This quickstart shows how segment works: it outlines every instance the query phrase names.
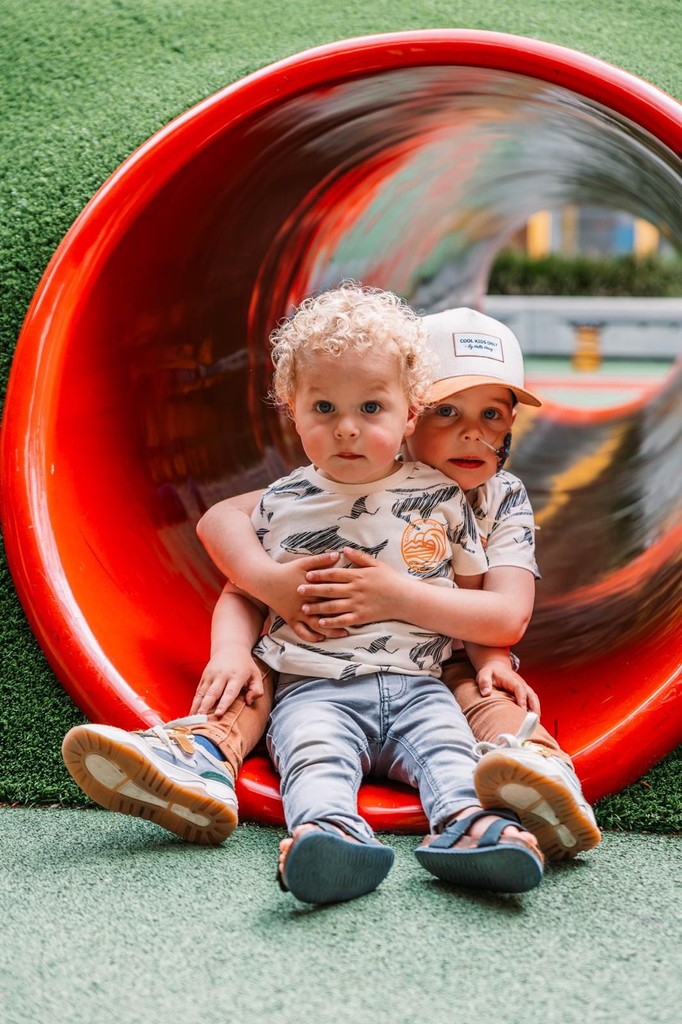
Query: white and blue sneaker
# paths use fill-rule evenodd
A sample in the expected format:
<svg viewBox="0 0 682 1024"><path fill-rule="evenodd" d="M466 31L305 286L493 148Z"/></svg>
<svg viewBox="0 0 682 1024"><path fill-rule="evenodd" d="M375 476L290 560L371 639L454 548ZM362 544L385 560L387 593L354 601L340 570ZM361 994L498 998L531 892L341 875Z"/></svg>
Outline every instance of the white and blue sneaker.
<svg viewBox="0 0 682 1024"><path fill-rule="evenodd" d="M573 770L549 749L529 740L539 717L530 711L517 734L501 734L494 743L480 742L474 745L474 755L480 759L474 771L474 785L482 808L508 808L516 812L524 827L535 835L542 851L551 861L571 858L596 846L602 838L592 808L583 795L579 780Z"/></svg>
<svg viewBox="0 0 682 1024"><path fill-rule="evenodd" d="M131 732L107 725L87 724L72 728L63 739L62 752L66 767L80 788L97 803L111 810L147 819L191 842L217 845L230 835L238 822L238 804L232 776L227 766L198 744L188 727L205 721L205 716L191 716L155 726L145 731Z"/></svg>

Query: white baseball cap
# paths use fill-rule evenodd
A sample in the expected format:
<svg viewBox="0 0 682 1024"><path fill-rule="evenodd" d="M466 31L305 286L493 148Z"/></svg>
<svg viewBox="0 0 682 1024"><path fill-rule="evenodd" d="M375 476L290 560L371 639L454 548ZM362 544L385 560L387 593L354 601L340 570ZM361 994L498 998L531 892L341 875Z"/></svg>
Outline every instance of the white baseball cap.
<svg viewBox="0 0 682 1024"><path fill-rule="evenodd" d="M520 403L532 406L541 406L541 401L524 387L524 370L523 357L519 343L513 332L502 323L477 311L463 307L444 310L424 317L430 347L436 358L436 373L428 394L428 402L437 402L448 396L472 387L497 384L512 390Z"/></svg>

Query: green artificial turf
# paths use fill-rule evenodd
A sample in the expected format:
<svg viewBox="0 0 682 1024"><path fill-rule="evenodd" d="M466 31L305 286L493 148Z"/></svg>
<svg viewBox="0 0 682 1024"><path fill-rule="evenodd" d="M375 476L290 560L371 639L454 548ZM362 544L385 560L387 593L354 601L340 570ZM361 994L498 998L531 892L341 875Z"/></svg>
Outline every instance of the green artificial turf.
<svg viewBox="0 0 682 1024"><path fill-rule="evenodd" d="M269 0L229 0L4 0L0 8L0 81L3 93L0 142L0 386L3 394L21 321L50 256L80 210L117 166L156 130L205 97L259 67L308 47L356 35L419 28L478 28L534 37L566 46L611 62L682 98L681 25L679 0L578 0L575 4L528 0L412 0L351 0L339 6L320 0ZM0 564L0 651L0 802L85 803L63 767L59 753L62 734L84 718L55 680L24 618L3 558ZM679 749L650 771L644 780L599 805L600 821L606 828L678 832L682 818L682 756Z"/></svg>
<svg viewBox="0 0 682 1024"><path fill-rule="evenodd" d="M324 907L305 905L279 890L273 877L277 845L283 831L251 825L238 830L218 849L184 843L150 823L121 815L73 810L0 809L0 910L6 934L0 973L3 1024L302 1024L453 1024L528 1024L678 1024L682 999L682 919L679 912L680 842L666 836L608 835L597 849L578 861L550 865L540 888L521 896L461 890L435 880L419 867L413 853L417 837L387 836L397 856L391 872L376 892L355 901Z"/></svg>

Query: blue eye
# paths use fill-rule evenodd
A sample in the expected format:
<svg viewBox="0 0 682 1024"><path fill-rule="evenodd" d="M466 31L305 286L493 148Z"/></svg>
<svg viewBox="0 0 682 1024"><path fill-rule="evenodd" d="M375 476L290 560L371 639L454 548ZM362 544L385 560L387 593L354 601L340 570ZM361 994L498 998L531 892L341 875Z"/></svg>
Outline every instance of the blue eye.
<svg viewBox="0 0 682 1024"><path fill-rule="evenodd" d="M456 414L456 410L454 406L450 405L439 405L435 410L435 415L444 418L448 418L452 417Z"/></svg>
<svg viewBox="0 0 682 1024"><path fill-rule="evenodd" d="M314 407L315 411L323 414L327 414L333 411L333 404L326 400L322 400L315 403Z"/></svg>
<svg viewBox="0 0 682 1024"><path fill-rule="evenodd" d="M482 415L484 419L493 420L498 418L500 414L499 411L493 408L488 408L483 411Z"/></svg>
<svg viewBox="0 0 682 1024"><path fill-rule="evenodd" d="M364 413L373 414L377 413L381 408L380 403L375 401L368 401L362 404L362 410Z"/></svg>

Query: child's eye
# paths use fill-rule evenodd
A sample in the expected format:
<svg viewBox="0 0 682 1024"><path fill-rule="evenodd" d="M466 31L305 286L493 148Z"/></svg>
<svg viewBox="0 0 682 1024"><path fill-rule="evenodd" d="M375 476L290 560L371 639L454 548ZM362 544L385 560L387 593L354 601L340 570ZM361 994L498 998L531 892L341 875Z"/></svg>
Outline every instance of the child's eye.
<svg viewBox="0 0 682 1024"><path fill-rule="evenodd" d="M380 411L381 407L380 403L375 401L368 401L362 404L362 412L370 414L374 414Z"/></svg>
<svg viewBox="0 0 682 1024"><path fill-rule="evenodd" d="M488 408L483 411L482 415L484 419L490 420L494 420L500 417L500 413L498 409L492 408Z"/></svg>
<svg viewBox="0 0 682 1024"><path fill-rule="evenodd" d="M435 415L440 417L447 418L452 417L456 415L456 410L454 406L445 404L438 406L435 410Z"/></svg>
<svg viewBox="0 0 682 1024"><path fill-rule="evenodd" d="M316 402L314 406L314 410L319 413L326 414L332 412L334 407L332 403L326 400L321 400Z"/></svg>

